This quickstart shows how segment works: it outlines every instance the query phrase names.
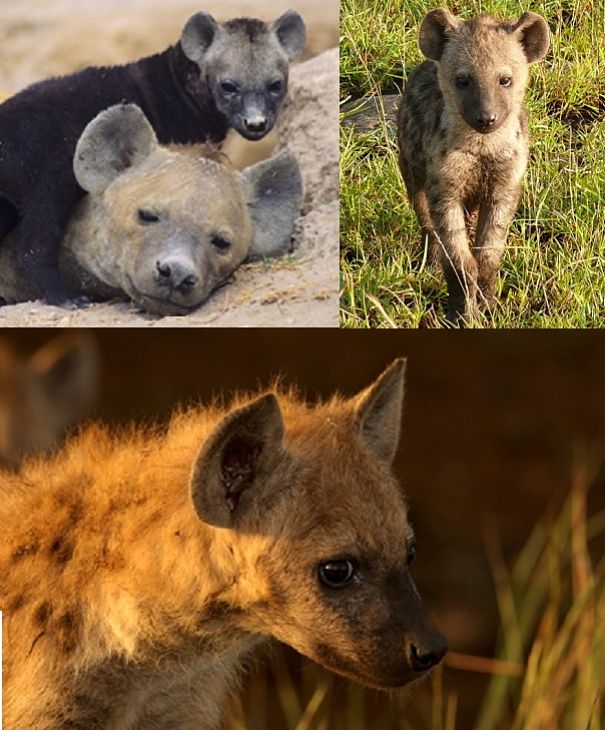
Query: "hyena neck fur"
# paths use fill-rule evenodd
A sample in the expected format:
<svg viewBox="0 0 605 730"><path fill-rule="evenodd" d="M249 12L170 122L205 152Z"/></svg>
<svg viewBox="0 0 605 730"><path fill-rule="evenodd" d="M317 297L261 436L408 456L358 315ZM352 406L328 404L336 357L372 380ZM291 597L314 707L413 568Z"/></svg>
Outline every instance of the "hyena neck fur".
<svg viewBox="0 0 605 730"><path fill-rule="evenodd" d="M112 298L125 298L124 289L120 287L123 274L112 246L106 228L99 222L106 220L107 214L103 208L103 200L87 195L77 203L73 210L60 251L60 267L68 284L73 290L93 297Z"/></svg>
<svg viewBox="0 0 605 730"><path fill-rule="evenodd" d="M178 143L191 143L203 141L218 143L223 141L229 128L229 121L217 108L211 93L207 79L196 64L186 57L179 42L162 52L126 66L138 81L144 96L148 96L149 104L142 103L141 107L151 123L161 144ZM149 78L154 78L153 87L143 81Z"/></svg>

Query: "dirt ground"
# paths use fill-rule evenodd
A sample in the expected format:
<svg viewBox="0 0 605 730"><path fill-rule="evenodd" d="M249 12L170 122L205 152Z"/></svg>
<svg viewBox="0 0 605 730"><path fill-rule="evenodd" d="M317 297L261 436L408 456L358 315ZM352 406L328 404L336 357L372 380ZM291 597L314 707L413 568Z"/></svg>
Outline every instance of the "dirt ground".
<svg viewBox="0 0 605 730"><path fill-rule="evenodd" d="M202 8L220 20L244 14L272 20L291 6L303 15L308 28L308 42L303 61L292 68L289 95L275 133L261 143L245 143L236 133L226 141L225 149L240 168L270 154L275 149L288 149L297 156L306 188L301 218L296 223L293 254L283 259L243 265L229 282L196 311L184 317L157 317L140 312L134 304L126 302L107 302L76 311L51 306L39 301L0 307L0 326L103 327L243 327L311 327L338 326L338 51L338 4L336 0L268 1L261 5L251 1L193 3L188 0L177 0L170 5L170 13L156 0L130 0L127 7L119 0L26 0L17 4L0 3L0 94L5 96L48 76L66 73L91 65L122 63L163 49L176 40L187 17Z"/></svg>

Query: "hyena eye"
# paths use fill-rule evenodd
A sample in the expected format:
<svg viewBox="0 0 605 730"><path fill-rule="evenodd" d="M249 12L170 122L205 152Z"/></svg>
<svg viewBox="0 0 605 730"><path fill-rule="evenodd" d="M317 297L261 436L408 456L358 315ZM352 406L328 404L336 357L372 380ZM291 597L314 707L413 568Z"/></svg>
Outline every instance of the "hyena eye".
<svg viewBox="0 0 605 730"><path fill-rule="evenodd" d="M137 213L139 222L145 224L152 224L160 221L160 217L148 210L143 209L139 209Z"/></svg>
<svg viewBox="0 0 605 730"><path fill-rule="evenodd" d="M283 90L283 82L280 80L278 80L273 82L268 85L268 89L271 94L281 94Z"/></svg>
<svg viewBox="0 0 605 730"><path fill-rule="evenodd" d="M357 566L356 562L350 559L343 559L339 560L333 560L319 565L318 572L320 581L326 586L330 588L341 588L348 584L356 574L357 570Z"/></svg>
<svg viewBox="0 0 605 730"><path fill-rule="evenodd" d="M470 84L470 76L460 75L458 77L457 75L455 82L457 87L460 88L465 88L469 86Z"/></svg>
<svg viewBox="0 0 605 730"><path fill-rule="evenodd" d="M230 248L231 244L228 240L220 236L216 235L211 238L212 245L220 251L226 251Z"/></svg>
<svg viewBox="0 0 605 730"><path fill-rule="evenodd" d="M233 94L237 92L237 88L236 85L231 82L228 81L224 81L220 83L220 85L221 91L225 93L226 94Z"/></svg>
<svg viewBox="0 0 605 730"><path fill-rule="evenodd" d="M410 544L407 551L406 558L406 563L408 567L412 564L415 558L416 554L416 547L415 543L410 543Z"/></svg>
<svg viewBox="0 0 605 730"><path fill-rule="evenodd" d="M501 77L500 80L500 85L504 86L505 87L510 87L512 84L512 78L510 77Z"/></svg>

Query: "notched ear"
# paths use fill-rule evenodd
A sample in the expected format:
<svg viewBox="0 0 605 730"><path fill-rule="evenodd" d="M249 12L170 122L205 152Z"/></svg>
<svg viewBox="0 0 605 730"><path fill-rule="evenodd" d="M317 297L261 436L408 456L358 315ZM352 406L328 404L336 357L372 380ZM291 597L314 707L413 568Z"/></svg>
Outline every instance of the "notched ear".
<svg viewBox="0 0 605 730"><path fill-rule="evenodd" d="M73 167L76 180L83 189L91 193L102 193L112 181L126 170L147 158L158 144L154 131L140 108L134 104L124 103L110 107L99 114L86 126L76 146Z"/></svg>
<svg viewBox="0 0 605 730"><path fill-rule="evenodd" d="M253 240L248 259L280 256L290 250L294 224L300 214L303 192L302 179L297 161L290 153L284 152L247 168L243 173L244 194L252 220L253 230Z"/></svg>
<svg viewBox="0 0 605 730"><path fill-rule="evenodd" d="M449 34L453 32L459 28L463 21L442 8L438 8L428 13L422 21L419 33L419 46L424 55L431 60L438 61L441 59Z"/></svg>
<svg viewBox="0 0 605 730"><path fill-rule="evenodd" d="M213 17L207 13L203 12L198 12L190 18L186 23L181 34L180 42L182 50L189 59L199 65L202 61L208 49L217 36L220 32L220 27Z"/></svg>
<svg viewBox="0 0 605 730"><path fill-rule="evenodd" d="M356 421L362 441L368 450L379 460L390 465L393 461L398 447L402 413L404 385L405 359L399 357L381 374L378 379L358 396L355 409Z"/></svg>
<svg viewBox="0 0 605 730"><path fill-rule="evenodd" d="M306 41L306 29L305 24L301 16L295 10L288 10L279 17L271 24L271 28L276 35L289 61L293 61L300 55L304 48Z"/></svg>
<svg viewBox="0 0 605 730"><path fill-rule="evenodd" d="M550 32L547 23L540 15L530 12L525 12L513 27L512 31L517 34L524 51L527 61L530 64L542 60L548 51L550 44Z"/></svg>
<svg viewBox="0 0 605 730"><path fill-rule="evenodd" d="M266 494L267 478L280 456L283 436L283 423L280 409L275 394L268 394L228 414L218 425L201 448L194 465L191 480L191 495L197 515L203 521L216 527L236 527L252 514L261 512Z"/></svg>

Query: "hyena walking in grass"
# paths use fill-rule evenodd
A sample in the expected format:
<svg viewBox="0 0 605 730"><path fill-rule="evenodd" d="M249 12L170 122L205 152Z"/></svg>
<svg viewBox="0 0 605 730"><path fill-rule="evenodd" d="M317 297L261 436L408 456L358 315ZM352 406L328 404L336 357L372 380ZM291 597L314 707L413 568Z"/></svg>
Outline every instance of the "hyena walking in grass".
<svg viewBox="0 0 605 730"><path fill-rule="evenodd" d="M378 688L398 687L424 675L446 652L445 640L428 618L408 570L415 550L405 500L390 470L398 445L403 394L403 361L395 361L374 384L350 400L337 398L310 407L290 392L239 400L226 409L216 407L177 414L165 431L132 430L112 435L99 425L85 430L52 459L29 461L18 475L3 474L0 507L0 599L4 614L4 718L6 730L209 730L219 727L225 699L251 650L274 636L338 673Z"/></svg>
<svg viewBox="0 0 605 730"><path fill-rule="evenodd" d="M420 27L419 45L427 59L410 76L398 113L398 131L401 170L409 196L434 259L440 255L449 291L449 317L454 323L473 313L478 298L488 306L493 302L496 278L509 228L518 204L521 183L528 160L528 126L524 98L529 76L529 65L544 58L549 46L549 32L546 22L538 15L526 11L516 22L502 22L487 14L465 22L443 9L436 9L426 15ZM475 240L470 246L466 227L468 216L478 210Z"/></svg>

